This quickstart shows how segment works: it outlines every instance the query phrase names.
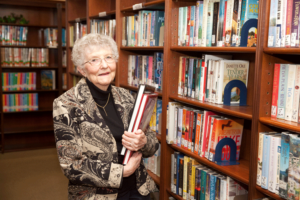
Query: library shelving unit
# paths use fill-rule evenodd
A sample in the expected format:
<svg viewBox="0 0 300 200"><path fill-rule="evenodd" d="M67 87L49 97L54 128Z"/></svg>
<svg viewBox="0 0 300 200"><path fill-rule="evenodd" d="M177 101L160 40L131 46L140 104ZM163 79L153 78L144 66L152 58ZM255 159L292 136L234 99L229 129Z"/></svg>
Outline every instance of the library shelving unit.
<svg viewBox="0 0 300 200"><path fill-rule="evenodd" d="M2 153L10 151L29 149L52 147L55 147L55 142L53 130L52 108L53 100L61 94L63 93L62 84L62 75L63 71L62 62L62 43L61 39L62 35L62 28L65 22L65 12L64 3L52 1L39 2L27 0L29 1L0 1L0 15L1 17L9 15L12 13L18 15L22 14L26 20L29 20L29 24L25 25L1 23L0 25L23 26L28 28L27 42L25 46L9 45L0 45L0 48L47 48L49 51L49 67L21 67L0 67L0 73L7 72L36 72L36 90L18 91L3 91L2 86L0 90L1 102L0 110L1 112L1 149ZM8 112L3 112L3 106L2 95L7 94L13 94L16 93L38 93L38 110L34 111ZM47 90L41 89L41 70L48 70L55 70L56 89L52 90ZM45 43L42 32L41 30L46 28L57 28L58 30L57 40L58 44L58 48L48 48ZM0 79L3 79L1 74Z"/></svg>
<svg viewBox="0 0 300 200"><path fill-rule="evenodd" d="M272 92L273 67L275 62L286 63L297 63L297 55L300 54L300 49L276 48L267 48L269 10L270 0L260 1L259 9L257 43L257 47L182 47L177 45L178 27L178 17L179 7L195 5L197 0L128 0L124 1L120 0L66 0L67 14L67 21L68 81L68 88L73 86L71 80L73 76L79 76L79 74L74 73L70 58L70 54L72 49L69 45L69 24L74 22L74 20L86 20L88 34L90 31L90 19L103 19L116 19L116 40L120 56L117 66L117 71L114 85L136 91L138 88L128 84L127 80L128 68L128 55L149 55L155 52L164 52L163 58L164 62L163 71L163 86L162 90L158 92L163 101L162 108L161 135L156 135L161 143L161 155L160 178L153 174L149 173L159 186L160 192L160 199L165 200L172 196L176 199L183 199L177 195L172 193L170 189L171 173L171 155L174 151L178 151L195 159L201 163L223 174L231 177L248 188L248 199L254 199L267 196L280 200L279 196L264 190L256 186L258 139L258 133L262 131L287 130L296 132L300 132L300 125L282 120L271 119L270 115ZM220 114L233 118L240 118L245 120L243 136L240 153L240 165L222 167L188 151L175 145L170 145L166 143L167 106L169 101L176 101L186 105L202 109L210 110ZM249 70L247 98L247 106L230 106L220 105L204 102L181 96L177 94L179 61L179 56L190 56L201 57L202 54L211 54L215 55L226 54L232 55L234 60L249 60L250 63ZM156 47L126 47L122 46L122 17L136 14L140 10L135 10L136 7L146 10L165 10L164 37L164 45ZM105 11L106 15L102 16Z"/></svg>

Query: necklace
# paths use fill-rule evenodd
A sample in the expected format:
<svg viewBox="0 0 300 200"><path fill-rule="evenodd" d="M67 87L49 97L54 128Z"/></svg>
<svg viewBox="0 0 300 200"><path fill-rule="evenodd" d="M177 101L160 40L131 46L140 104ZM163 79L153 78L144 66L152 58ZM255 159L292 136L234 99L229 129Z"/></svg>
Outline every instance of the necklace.
<svg viewBox="0 0 300 200"><path fill-rule="evenodd" d="M105 110L105 108L107 105L109 101L110 95L110 93L109 93L107 102L106 103L104 106L101 106L95 102L97 106L101 107L104 111L106 115L107 116L108 116Z"/></svg>

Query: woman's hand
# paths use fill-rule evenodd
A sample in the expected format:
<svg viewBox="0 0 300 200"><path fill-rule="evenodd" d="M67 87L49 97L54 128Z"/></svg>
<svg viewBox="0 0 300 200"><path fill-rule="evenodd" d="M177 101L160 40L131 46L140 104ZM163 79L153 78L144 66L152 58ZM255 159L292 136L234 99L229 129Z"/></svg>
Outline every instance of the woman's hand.
<svg viewBox="0 0 300 200"><path fill-rule="evenodd" d="M137 151L144 147L145 144L147 144L147 138L143 131L139 129L135 132L134 133L125 131L122 137L122 143L125 148L131 151Z"/></svg>
<svg viewBox="0 0 300 200"><path fill-rule="evenodd" d="M142 153L138 152L134 152L130 158L127 164L124 166L123 177L127 177L133 174L140 165L141 160L142 156Z"/></svg>

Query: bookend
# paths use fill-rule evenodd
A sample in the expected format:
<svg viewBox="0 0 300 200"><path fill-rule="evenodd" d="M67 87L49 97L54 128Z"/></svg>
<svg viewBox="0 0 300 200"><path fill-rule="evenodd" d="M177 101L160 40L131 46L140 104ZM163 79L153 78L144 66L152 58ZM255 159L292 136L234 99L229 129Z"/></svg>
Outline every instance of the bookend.
<svg viewBox="0 0 300 200"><path fill-rule="evenodd" d="M234 140L230 138L224 138L220 140L216 147L215 154L215 163L221 166L237 165L240 163L236 161L236 153L237 149L236 148L236 144ZM228 145L230 148L230 160L228 161L222 161L222 148L226 145Z"/></svg>
<svg viewBox="0 0 300 200"><path fill-rule="evenodd" d="M257 28L258 20L256 19L250 19L246 21L242 27L241 34L240 48L241 47L247 47L248 31L249 33L250 28L254 28L253 27Z"/></svg>
<svg viewBox="0 0 300 200"><path fill-rule="evenodd" d="M226 105L230 106L231 98L231 92L232 88L237 87L240 89L240 101L239 105L242 106L247 106L247 90L246 86L242 81L238 80L232 80L226 84L224 91L224 105Z"/></svg>

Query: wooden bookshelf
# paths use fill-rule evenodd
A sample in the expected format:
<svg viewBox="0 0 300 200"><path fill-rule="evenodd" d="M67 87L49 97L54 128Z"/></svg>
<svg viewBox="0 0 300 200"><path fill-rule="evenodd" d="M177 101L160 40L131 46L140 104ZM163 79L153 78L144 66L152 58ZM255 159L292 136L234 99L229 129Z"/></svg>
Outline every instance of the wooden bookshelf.
<svg viewBox="0 0 300 200"><path fill-rule="evenodd" d="M159 187L160 185L160 177L155 174L149 170L147 170L147 171L150 176Z"/></svg>
<svg viewBox="0 0 300 200"><path fill-rule="evenodd" d="M3 106L2 97L3 94L11 94L20 93L24 94L29 93L38 93L38 110L32 111L8 112L3 112L2 106L0 106L1 118L0 124L1 138L1 149L2 153L10 151L51 147L55 147L55 142L53 130L52 108L53 104L53 100L63 93L62 86L62 75L63 71L62 66L62 28L65 27L65 14L64 3L60 2L49 2L51 1L38 2L29 0L27 1L16 0L12 2L5 1L0 1L0 17L14 13L18 15L22 14L29 23L25 25L8 23L0 23L0 25L19 26L28 27L27 41L25 46L13 45L0 45L0 49L5 48L47 48L49 52L49 67L40 66L34 67L27 67L23 66L13 67L0 66L0 73L7 72L36 72L36 90L14 91L4 91L0 88L0 94L1 98L0 102ZM41 70L54 70L55 72L56 89L52 90L45 90L41 89ZM45 44L44 35L41 31L46 28L55 28L58 30L57 35L57 40L58 46L55 48L50 48ZM2 82L2 74L0 80Z"/></svg>
<svg viewBox="0 0 300 200"><path fill-rule="evenodd" d="M254 47L218 47L185 47L177 46L173 46L172 45L171 50L176 51L180 51L187 52L185 51L209 52L214 52L229 53L227 52L234 53L254 53L256 52L256 48Z"/></svg>

